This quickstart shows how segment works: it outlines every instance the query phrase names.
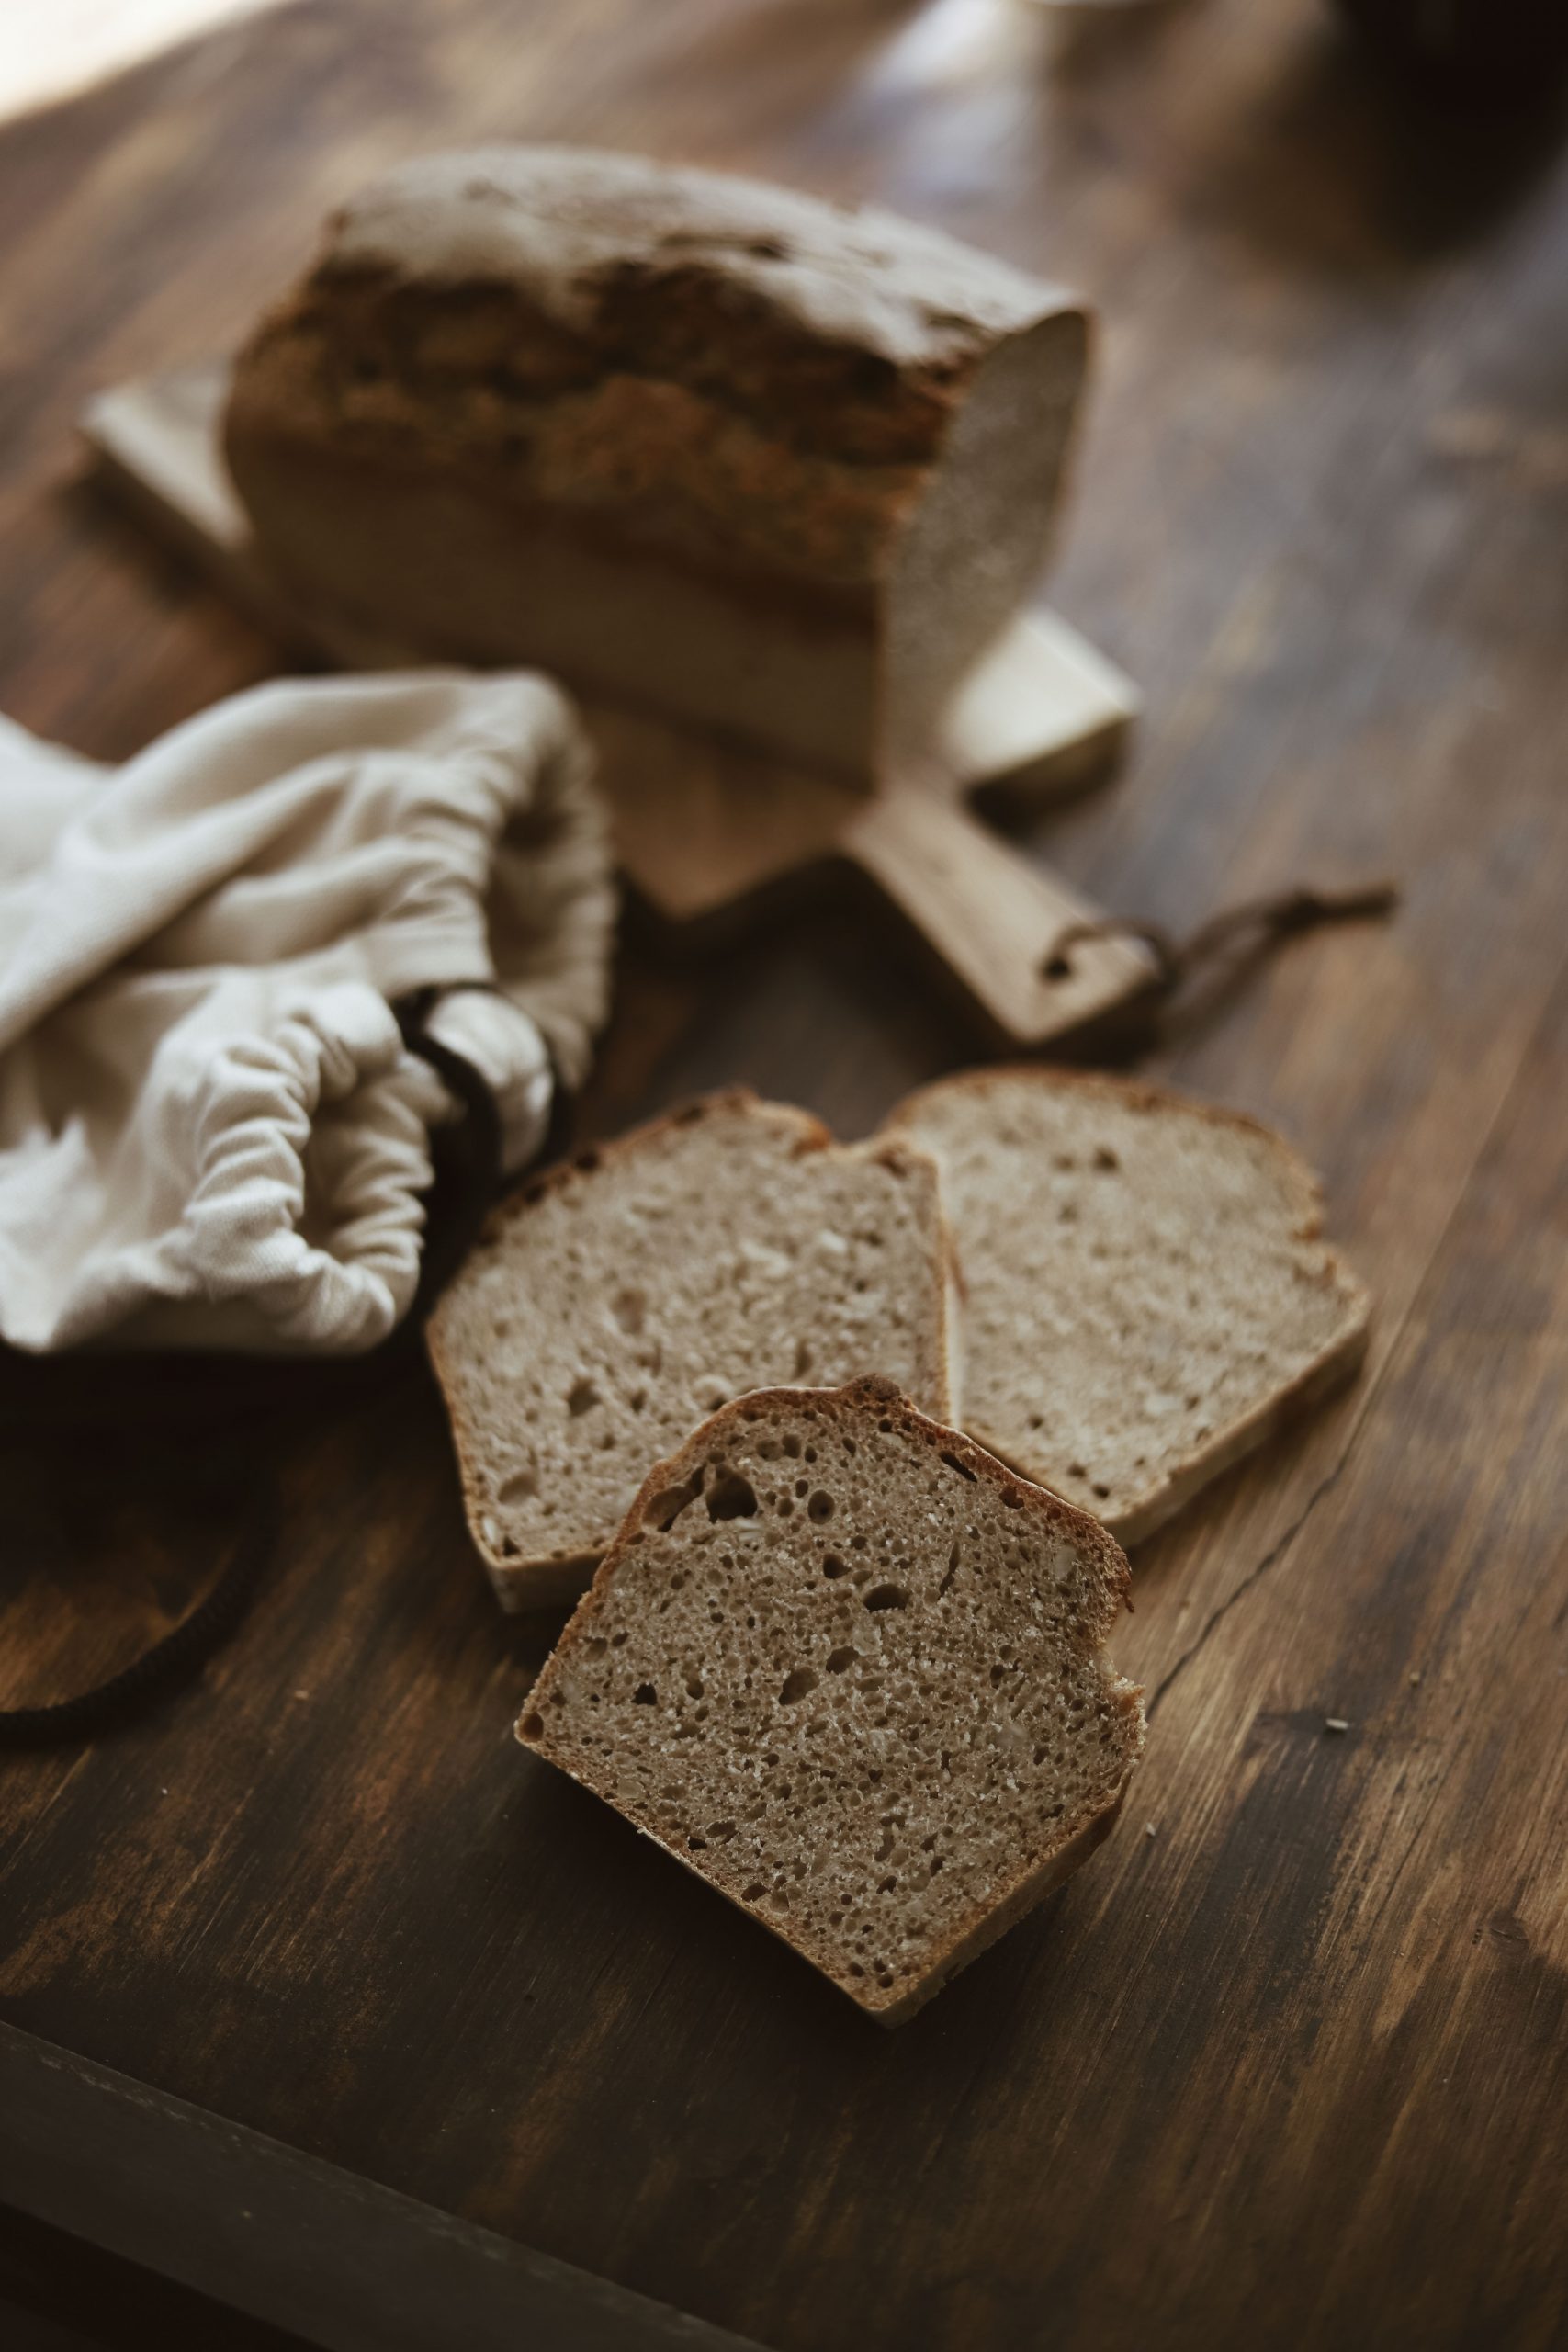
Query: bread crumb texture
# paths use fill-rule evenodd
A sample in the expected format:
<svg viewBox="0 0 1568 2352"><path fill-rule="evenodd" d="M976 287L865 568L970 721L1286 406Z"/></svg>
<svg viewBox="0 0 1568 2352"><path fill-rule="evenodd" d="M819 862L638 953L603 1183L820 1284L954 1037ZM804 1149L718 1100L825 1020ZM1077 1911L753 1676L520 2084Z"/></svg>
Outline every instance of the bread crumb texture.
<svg viewBox="0 0 1568 2352"><path fill-rule="evenodd" d="M892 2023L908 2014L1069 1870L1110 1825L1144 1738L1140 1693L1106 1661L1102 1645L1126 1589L1126 1562L1100 1525L1019 1479L967 1440L922 1418L886 1383L866 1381L832 1394L778 1391L744 1399L714 1417L650 1479L527 1702L518 1737L616 1807L735 1903L752 1912L866 2009Z"/></svg>
<svg viewBox="0 0 1568 2352"><path fill-rule="evenodd" d="M807 1114L737 1091L704 1101L530 1184L493 1219L431 1321L430 1346L453 1418L474 1538L494 1570L514 1581L602 1556L651 1464L716 1408L744 1392L788 1382L833 1386L863 1373L885 1373L931 1411L947 1411L945 1236L933 1163L904 1146L838 1147ZM561 1598L558 1572L547 1597Z"/></svg>
<svg viewBox="0 0 1568 2352"><path fill-rule="evenodd" d="M1126 1542L1150 1532L1207 1479L1268 1433L1283 1403L1359 1362L1369 1312L1366 1293L1320 1237L1320 1192L1310 1169L1279 1138L1247 1119L1135 1083L1032 1069L968 1076L924 1089L894 1112L887 1126L937 1158L964 1279L964 1416L972 1432L1026 1474L1096 1514Z"/></svg>

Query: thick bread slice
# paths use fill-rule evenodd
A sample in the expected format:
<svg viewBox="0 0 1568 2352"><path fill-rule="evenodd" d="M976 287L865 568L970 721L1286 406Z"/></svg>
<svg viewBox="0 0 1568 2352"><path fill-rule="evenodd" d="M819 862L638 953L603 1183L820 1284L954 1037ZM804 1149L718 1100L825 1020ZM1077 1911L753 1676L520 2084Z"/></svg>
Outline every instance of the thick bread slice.
<svg viewBox="0 0 1568 2352"><path fill-rule="evenodd" d="M936 1414L950 1412L948 1248L934 1164L908 1146L884 1141L844 1148L810 1115L737 1090L705 1099L537 1179L497 1212L429 1323L428 1346L451 1413L470 1526L504 1607L517 1609L576 1599L649 1468L710 1411L743 1392L791 1380L836 1384L866 1372L885 1372Z"/></svg>
<svg viewBox="0 0 1568 2352"><path fill-rule="evenodd" d="M1144 1739L1140 1690L1111 1670L1102 1647L1129 1581L1122 1554L1096 1521L1020 1479L969 1441L921 1416L887 1382L871 1378L830 1393L782 1390L744 1397L716 1415L651 1475L527 1702L518 1738L623 1811L636 1826L792 1945L883 2024L900 2023L1077 1865L1111 1826Z"/></svg>
<svg viewBox="0 0 1568 2352"><path fill-rule="evenodd" d="M1141 1083L1031 1067L969 1073L919 1091L894 1110L883 1129L936 1155L959 1259L965 1370L964 1425L1022 1473L1096 1513L1125 1544L1147 1536L1217 1474L1269 1436L1285 1417L1351 1374L1365 1351L1369 1295L1321 1238L1321 1190L1312 1171L1280 1138L1247 1118Z"/></svg>

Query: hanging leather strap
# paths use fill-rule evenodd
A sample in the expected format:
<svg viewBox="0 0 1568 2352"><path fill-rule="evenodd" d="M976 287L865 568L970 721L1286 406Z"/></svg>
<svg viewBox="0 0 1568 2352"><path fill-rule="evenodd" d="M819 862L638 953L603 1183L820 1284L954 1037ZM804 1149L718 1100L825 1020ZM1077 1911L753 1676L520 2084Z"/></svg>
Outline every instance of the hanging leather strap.
<svg viewBox="0 0 1568 2352"><path fill-rule="evenodd" d="M1201 972L1227 959L1244 957L1248 951L1264 956L1290 937L1331 923L1388 917L1399 904L1399 887L1389 878L1337 889L1301 886L1220 910L1181 940L1157 922L1112 916L1069 925L1053 943L1047 970L1069 967L1071 948L1081 942L1114 937L1136 939L1150 949L1156 967L1153 988L1156 1008L1164 1008Z"/></svg>

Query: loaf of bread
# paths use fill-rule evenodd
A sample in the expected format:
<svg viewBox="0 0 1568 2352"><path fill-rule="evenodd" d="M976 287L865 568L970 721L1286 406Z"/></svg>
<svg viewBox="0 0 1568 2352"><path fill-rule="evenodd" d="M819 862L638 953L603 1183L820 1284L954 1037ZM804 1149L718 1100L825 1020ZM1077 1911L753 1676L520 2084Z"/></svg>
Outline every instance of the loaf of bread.
<svg viewBox="0 0 1568 2352"><path fill-rule="evenodd" d="M703 1101L536 1180L499 1210L428 1324L427 1343L451 1413L470 1526L503 1607L519 1609L577 1598L650 1466L715 1408L744 1391L794 1380L835 1385L864 1371L886 1373L938 1416L950 1412L948 1247L933 1163L904 1144L839 1147L815 1118L737 1090Z"/></svg>
<svg viewBox="0 0 1568 2352"><path fill-rule="evenodd" d="M1103 1645L1128 1584L1123 1555L1094 1520L1021 1481L972 1442L919 1415L888 1383L869 1380L830 1392L759 1393L725 1408L649 1476L585 1599L528 1697L517 1731L522 1741L621 1810L640 1829L792 1945L884 2025L902 2021L1079 1863L1111 1826L1144 1738L1140 1692L1110 1668Z"/></svg>
<svg viewBox="0 0 1568 2352"><path fill-rule="evenodd" d="M263 558L289 594L388 653L547 668L581 687L828 764L859 777L932 742L955 687L1021 605L1043 560L1085 357L1086 318L1063 292L932 230L745 180L581 149L514 147L430 157L391 172L345 206L305 281L262 322L238 358L226 422L226 455Z"/></svg>
<svg viewBox="0 0 1568 2352"><path fill-rule="evenodd" d="M1127 1544L1145 1536L1286 1419L1355 1371L1365 1348L1370 1300L1361 1285L1321 1238L1321 1194L1314 1173L1280 1137L1248 1119L1139 1082L1029 1067L968 1073L918 1091L892 1113L885 1131L931 1152L938 1159L962 1276L965 1427L1017 1469L1096 1514Z"/></svg>

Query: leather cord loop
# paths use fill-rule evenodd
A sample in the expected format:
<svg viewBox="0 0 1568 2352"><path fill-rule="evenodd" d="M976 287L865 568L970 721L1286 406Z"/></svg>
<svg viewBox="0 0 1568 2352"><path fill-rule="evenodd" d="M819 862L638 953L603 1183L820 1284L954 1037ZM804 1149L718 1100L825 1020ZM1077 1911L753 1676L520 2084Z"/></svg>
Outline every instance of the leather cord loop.
<svg viewBox="0 0 1568 2352"><path fill-rule="evenodd" d="M1210 917L1181 941L1160 923L1131 918L1111 917L1071 924L1054 941L1045 968L1058 972L1070 967L1070 948L1086 942L1116 938L1134 939L1147 946L1156 963L1153 989L1162 1003L1170 1000L1202 969L1250 942L1264 956L1287 938L1332 922L1385 918L1398 906L1400 889L1393 879L1381 879L1338 890L1304 885L1239 904Z"/></svg>

